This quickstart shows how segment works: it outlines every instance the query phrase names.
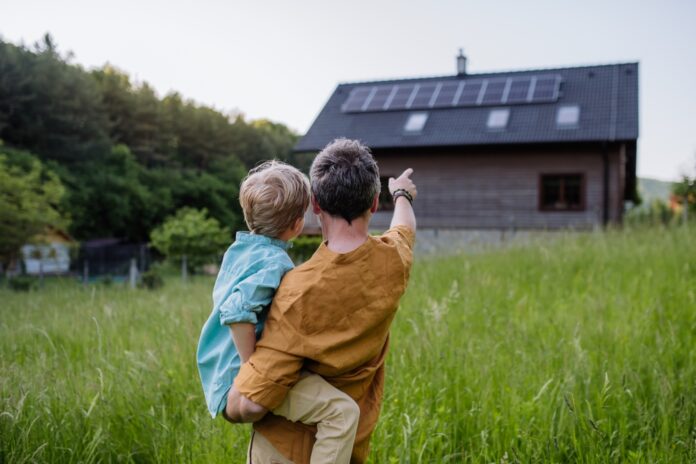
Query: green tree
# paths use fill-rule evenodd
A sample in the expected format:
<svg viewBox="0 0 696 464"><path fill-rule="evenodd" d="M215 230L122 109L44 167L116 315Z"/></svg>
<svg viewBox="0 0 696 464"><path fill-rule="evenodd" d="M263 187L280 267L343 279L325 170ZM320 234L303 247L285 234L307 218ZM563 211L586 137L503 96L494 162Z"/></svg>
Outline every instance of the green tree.
<svg viewBox="0 0 696 464"><path fill-rule="evenodd" d="M169 259L180 259L182 266L182 278L186 280L189 266L195 266L200 265L215 257L224 250L225 246L229 244L231 236L230 230L221 226L216 219L208 217L207 210L203 209L199 210L187 207L179 209L176 214L166 220L163 224L152 231L150 244Z"/></svg>
<svg viewBox="0 0 696 464"><path fill-rule="evenodd" d="M40 162L36 159L31 160L28 168L18 165L9 164L6 153L0 152L0 260L5 270L18 257L21 247L49 226L58 227L64 227L67 221L59 209L60 201L64 193L64 188L56 174L44 168Z"/></svg>
<svg viewBox="0 0 696 464"><path fill-rule="evenodd" d="M696 215L696 168L693 177L686 174L683 175L681 180L673 184L673 192L683 204L686 199L686 203L688 206L688 213L693 216Z"/></svg>

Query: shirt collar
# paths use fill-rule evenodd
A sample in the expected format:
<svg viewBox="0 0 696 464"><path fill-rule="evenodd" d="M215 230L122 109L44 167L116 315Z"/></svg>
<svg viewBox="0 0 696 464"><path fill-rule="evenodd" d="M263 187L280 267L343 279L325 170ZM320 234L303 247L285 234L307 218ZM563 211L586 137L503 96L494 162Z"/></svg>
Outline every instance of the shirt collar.
<svg viewBox="0 0 696 464"><path fill-rule="evenodd" d="M260 244L273 245L282 248L283 250L287 250L292 247L292 243L262 235L256 234L252 234L248 232L242 231L238 231L236 234L236 240L245 243L253 243Z"/></svg>

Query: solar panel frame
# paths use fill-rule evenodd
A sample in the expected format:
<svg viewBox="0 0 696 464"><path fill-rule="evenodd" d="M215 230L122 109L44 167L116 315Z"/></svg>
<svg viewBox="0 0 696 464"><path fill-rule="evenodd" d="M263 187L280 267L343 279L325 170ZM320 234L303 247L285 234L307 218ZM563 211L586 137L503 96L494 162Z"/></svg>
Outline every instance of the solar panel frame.
<svg viewBox="0 0 696 464"><path fill-rule="evenodd" d="M352 88L340 110L344 112L364 112L410 110L440 108L489 106L517 104L547 103L558 101L560 94L561 76L556 74L538 74L533 75L430 81L397 84L365 85Z"/></svg>

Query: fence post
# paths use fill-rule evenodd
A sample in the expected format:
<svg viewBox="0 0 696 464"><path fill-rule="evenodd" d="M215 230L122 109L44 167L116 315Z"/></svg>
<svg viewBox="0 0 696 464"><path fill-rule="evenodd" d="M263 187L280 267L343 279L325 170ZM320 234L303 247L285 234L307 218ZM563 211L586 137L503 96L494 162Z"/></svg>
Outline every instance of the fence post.
<svg viewBox="0 0 696 464"><path fill-rule="evenodd" d="M136 258L131 258L130 262L129 277L130 288L135 289L137 284L137 280L138 272Z"/></svg>

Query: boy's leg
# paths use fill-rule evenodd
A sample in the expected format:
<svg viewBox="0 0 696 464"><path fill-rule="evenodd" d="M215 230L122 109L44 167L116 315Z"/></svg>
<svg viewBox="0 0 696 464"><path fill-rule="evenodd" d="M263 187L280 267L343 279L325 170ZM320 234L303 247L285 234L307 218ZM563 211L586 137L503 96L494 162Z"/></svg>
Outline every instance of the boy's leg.
<svg viewBox="0 0 696 464"><path fill-rule="evenodd" d="M281 453L277 451L269 441L259 433L253 431L252 435L247 453L247 459L246 464L293 464L293 462L284 457Z"/></svg>
<svg viewBox="0 0 696 464"><path fill-rule="evenodd" d="M285 400L273 413L293 421L317 426L316 441L311 454L311 464L346 464L350 461L359 419L359 407L348 395L332 386L319 375L311 375L301 379L289 392Z"/></svg>

